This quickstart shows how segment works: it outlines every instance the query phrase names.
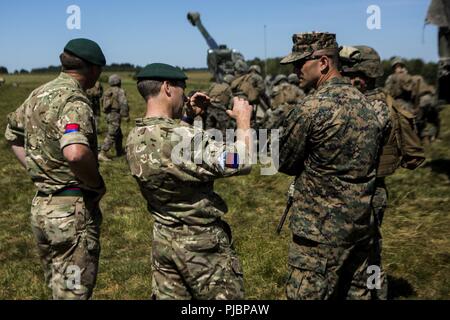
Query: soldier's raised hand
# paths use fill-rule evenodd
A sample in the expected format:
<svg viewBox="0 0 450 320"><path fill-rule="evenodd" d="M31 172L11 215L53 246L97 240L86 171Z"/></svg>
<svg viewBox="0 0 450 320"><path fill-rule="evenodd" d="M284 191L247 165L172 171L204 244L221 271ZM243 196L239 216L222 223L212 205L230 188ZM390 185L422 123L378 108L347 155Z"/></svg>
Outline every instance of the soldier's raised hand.
<svg viewBox="0 0 450 320"><path fill-rule="evenodd" d="M228 110L226 111L228 115L232 118L236 120L238 127L250 127L250 121L252 114L253 109L252 107L247 100L238 97L234 97L233 100L233 108L232 110Z"/></svg>

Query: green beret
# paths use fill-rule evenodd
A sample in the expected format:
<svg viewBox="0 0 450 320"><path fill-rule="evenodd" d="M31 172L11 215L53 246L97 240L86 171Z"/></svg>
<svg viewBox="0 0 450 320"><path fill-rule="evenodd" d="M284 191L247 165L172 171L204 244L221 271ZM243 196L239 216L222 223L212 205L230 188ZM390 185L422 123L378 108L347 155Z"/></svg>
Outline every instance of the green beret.
<svg viewBox="0 0 450 320"><path fill-rule="evenodd" d="M184 81L188 79L185 73L180 69L176 67L167 64L159 63L154 63L146 66L138 73L137 78L139 80L147 79L164 80L182 80Z"/></svg>
<svg viewBox="0 0 450 320"><path fill-rule="evenodd" d="M104 66L106 65L106 60L104 55L99 45L95 42L91 40L82 38L77 38L79 39L74 39L69 41L65 46L64 50L86 61L95 65Z"/></svg>

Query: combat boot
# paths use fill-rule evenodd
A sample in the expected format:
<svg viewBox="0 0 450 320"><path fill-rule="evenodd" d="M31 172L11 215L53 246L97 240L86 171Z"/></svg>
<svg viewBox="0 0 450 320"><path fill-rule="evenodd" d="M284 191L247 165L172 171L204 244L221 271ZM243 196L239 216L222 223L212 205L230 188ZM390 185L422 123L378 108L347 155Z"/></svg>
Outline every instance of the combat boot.
<svg viewBox="0 0 450 320"><path fill-rule="evenodd" d="M107 155L104 151L101 151L98 155L98 160L101 161L107 162L112 161Z"/></svg>

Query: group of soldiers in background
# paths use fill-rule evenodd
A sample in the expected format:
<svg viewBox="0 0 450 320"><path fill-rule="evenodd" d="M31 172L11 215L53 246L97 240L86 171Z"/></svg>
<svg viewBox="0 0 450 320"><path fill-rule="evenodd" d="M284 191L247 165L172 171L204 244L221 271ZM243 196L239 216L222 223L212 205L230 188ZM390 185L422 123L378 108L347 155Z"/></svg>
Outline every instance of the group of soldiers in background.
<svg viewBox="0 0 450 320"><path fill-rule="evenodd" d="M392 73L387 79L385 85L385 92L391 96L407 110L413 114L419 135L424 145L427 145L436 139L439 133L440 125L438 101L435 88L427 83L421 75L410 75L403 60L399 58L394 58L391 63Z"/></svg>
<svg viewBox="0 0 450 320"><path fill-rule="evenodd" d="M206 111L204 121L204 129L214 128L220 130L225 134L225 129L234 129L234 124L226 114L226 110L233 108L231 102L233 96L244 97L250 101L254 108L252 127L256 129L281 129L284 118L292 107L300 103L310 91L306 93L298 86L299 80L295 73L288 75L281 74L274 76L268 75L263 79L260 66L256 65L249 66L243 61L238 61L235 65L234 73L226 75L221 82L213 82L207 92L212 100L212 107ZM404 109L409 111L414 118L416 128L423 144L427 146L438 137L440 127L439 106L435 87L426 82L422 76L409 74L403 59L393 58L391 62L392 73L386 80L384 91L402 105Z"/></svg>

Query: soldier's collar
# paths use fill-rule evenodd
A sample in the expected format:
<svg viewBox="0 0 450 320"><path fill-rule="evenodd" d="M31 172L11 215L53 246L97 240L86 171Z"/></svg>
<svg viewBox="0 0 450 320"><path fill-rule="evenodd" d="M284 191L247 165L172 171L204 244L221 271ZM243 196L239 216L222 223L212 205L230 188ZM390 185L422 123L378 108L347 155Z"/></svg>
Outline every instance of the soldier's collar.
<svg viewBox="0 0 450 320"><path fill-rule="evenodd" d="M158 124L160 123L175 124L177 120L165 117L149 117L145 118L138 118L135 120L136 126L145 126Z"/></svg>
<svg viewBox="0 0 450 320"><path fill-rule="evenodd" d="M350 80L344 77L335 77L328 80L321 84L321 85L318 89L326 86L335 85L351 85L351 84Z"/></svg>
<svg viewBox="0 0 450 320"><path fill-rule="evenodd" d="M59 78L70 82L72 83L78 88L82 90L83 90L79 82L74 78L68 74L63 72L61 72L59 76Z"/></svg>

